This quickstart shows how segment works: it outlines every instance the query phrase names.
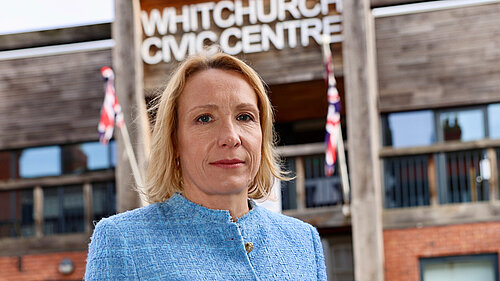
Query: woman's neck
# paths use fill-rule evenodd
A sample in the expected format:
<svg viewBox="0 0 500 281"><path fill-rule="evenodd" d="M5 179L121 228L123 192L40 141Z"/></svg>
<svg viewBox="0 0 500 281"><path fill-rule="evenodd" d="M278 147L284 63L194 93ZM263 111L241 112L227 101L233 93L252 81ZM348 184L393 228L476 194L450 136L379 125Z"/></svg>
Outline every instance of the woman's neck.
<svg viewBox="0 0 500 281"><path fill-rule="evenodd" d="M194 203L198 204L202 206L210 209L221 210L228 210L230 214L233 221L236 221L240 218L245 214L249 212L249 208L246 189L244 193L238 194L208 194L197 192L191 192L188 190L184 190L182 194L185 198Z"/></svg>

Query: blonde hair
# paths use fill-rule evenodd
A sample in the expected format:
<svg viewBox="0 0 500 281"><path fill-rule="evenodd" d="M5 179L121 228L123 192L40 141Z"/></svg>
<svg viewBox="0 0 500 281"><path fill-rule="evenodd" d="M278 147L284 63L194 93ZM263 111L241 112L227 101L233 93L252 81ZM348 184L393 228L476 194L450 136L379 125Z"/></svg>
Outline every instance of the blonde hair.
<svg viewBox="0 0 500 281"><path fill-rule="evenodd" d="M234 71L242 75L253 89L257 96L260 115L262 136L261 161L258 171L248 190L248 198L259 199L269 196L274 180L273 176L282 180L290 180L284 175L288 174L280 168L280 160L275 148L275 134L273 124L273 112L271 103L266 93L263 81L253 69L242 61L230 55L219 52L213 53L206 52L189 57L179 65L153 109L156 110L156 120L153 130L149 163L147 168L146 185L141 192L149 203L162 202L171 197L174 193L183 191L183 184L180 165L176 157L177 143L177 120L178 100L184 88L189 77L198 72L210 69L217 69Z"/></svg>

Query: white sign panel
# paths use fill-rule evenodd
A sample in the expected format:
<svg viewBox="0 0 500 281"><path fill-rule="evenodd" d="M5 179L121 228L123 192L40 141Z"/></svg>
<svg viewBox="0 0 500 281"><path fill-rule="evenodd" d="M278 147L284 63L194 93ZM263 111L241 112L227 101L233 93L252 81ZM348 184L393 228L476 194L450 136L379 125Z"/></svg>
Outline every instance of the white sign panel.
<svg viewBox="0 0 500 281"><path fill-rule="evenodd" d="M334 6L337 12L341 12L341 0L319 0L315 3L305 0L268 0L265 4L263 0L250 0L244 5L241 0L225 1L207 2L182 6L179 10L173 7L166 7L161 11L153 8L150 12L142 11L141 16L141 21L145 38L142 44L141 53L144 62L148 64L183 60L187 55L193 54L202 50L207 41L219 44L223 52L234 55L241 53L255 53L268 51L272 48L279 50L300 46L305 47L314 42L320 45L323 34L330 36L330 43L341 42L341 18L340 14L330 15L330 7Z"/></svg>

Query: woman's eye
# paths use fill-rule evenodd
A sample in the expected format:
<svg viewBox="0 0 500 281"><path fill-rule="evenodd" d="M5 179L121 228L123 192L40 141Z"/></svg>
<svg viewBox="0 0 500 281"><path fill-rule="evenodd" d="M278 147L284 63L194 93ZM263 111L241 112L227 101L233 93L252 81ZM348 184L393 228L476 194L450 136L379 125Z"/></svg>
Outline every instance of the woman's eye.
<svg viewBox="0 0 500 281"><path fill-rule="evenodd" d="M238 115L237 120L240 121L254 121L254 119L252 115L248 114L240 114L242 115Z"/></svg>
<svg viewBox="0 0 500 281"><path fill-rule="evenodd" d="M206 123L210 122L211 120L212 122L212 117L208 115L203 115L197 118L197 122Z"/></svg>

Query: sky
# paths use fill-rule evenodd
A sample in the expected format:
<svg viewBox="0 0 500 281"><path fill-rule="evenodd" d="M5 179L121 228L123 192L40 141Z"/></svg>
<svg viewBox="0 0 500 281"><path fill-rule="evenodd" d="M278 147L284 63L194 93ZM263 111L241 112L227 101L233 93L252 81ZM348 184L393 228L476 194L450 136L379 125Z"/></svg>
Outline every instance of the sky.
<svg viewBox="0 0 500 281"><path fill-rule="evenodd" d="M114 16L113 9L113 0L1 0L0 9L0 34L7 34L51 29L63 27L67 27L93 24L98 23L111 22Z"/></svg>

